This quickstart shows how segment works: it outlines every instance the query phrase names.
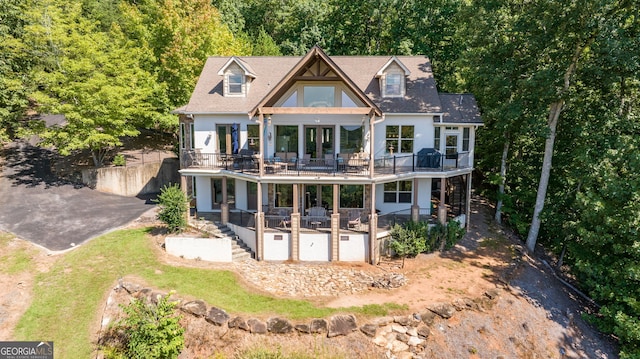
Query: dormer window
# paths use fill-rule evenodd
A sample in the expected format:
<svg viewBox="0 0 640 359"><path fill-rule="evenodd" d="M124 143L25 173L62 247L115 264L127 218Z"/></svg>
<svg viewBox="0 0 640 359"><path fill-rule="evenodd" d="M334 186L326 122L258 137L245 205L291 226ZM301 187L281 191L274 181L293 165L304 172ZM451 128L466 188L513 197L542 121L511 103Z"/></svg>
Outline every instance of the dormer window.
<svg viewBox="0 0 640 359"><path fill-rule="evenodd" d="M243 73L233 71L235 72L229 72L226 77L226 91L225 96L244 96L245 90L244 92L245 84L245 77Z"/></svg>
<svg viewBox="0 0 640 359"><path fill-rule="evenodd" d="M378 77L380 81L380 91L382 97L405 97L405 87L406 77L410 75L410 71L408 69L396 56L390 58L388 62L377 72L376 77Z"/></svg>
<svg viewBox="0 0 640 359"><path fill-rule="evenodd" d="M404 75L401 73L387 73L384 77L384 84L383 97L400 97L404 95Z"/></svg>
<svg viewBox="0 0 640 359"><path fill-rule="evenodd" d="M255 74L248 64L236 57L231 57L223 67L218 71L218 75L223 77L223 92L225 97L245 97L249 91L249 87L251 80L256 78Z"/></svg>

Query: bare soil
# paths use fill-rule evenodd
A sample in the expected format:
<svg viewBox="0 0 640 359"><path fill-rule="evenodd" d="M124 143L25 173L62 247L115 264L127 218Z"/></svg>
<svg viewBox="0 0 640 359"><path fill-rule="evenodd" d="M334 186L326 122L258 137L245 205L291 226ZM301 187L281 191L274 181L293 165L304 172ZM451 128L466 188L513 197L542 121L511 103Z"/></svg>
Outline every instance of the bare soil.
<svg viewBox="0 0 640 359"><path fill-rule="evenodd" d="M314 303L334 307L344 307L393 302L407 306L406 314L423 311L429 304L482 296L487 290L499 288L501 293L489 310L457 312L450 320L437 320L431 329L424 354L427 358L617 358L617 348L613 340L602 335L582 320L580 315L593 309L554 278L547 267L524 253L520 239L491 221L491 205L475 197L469 230L462 242L448 252L422 255L406 260L404 268L399 268L401 261L388 259L372 270L386 270L403 273L410 281L406 286L391 290L373 289L366 294L348 295L332 298L316 298ZM231 357L251 348L269 348L286 353L307 353L320 358L344 357L349 358L383 358L387 356L386 350L377 346L361 333L335 339L306 335L278 336L259 336L221 328L213 329L200 318L182 321L187 329L186 347L180 358L195 358L210 357L218 353ZM46 271L55 259L39 249L31 247L31 254L38 264L38 269L16 274L0 273L0 340L13 339L13 328L30 303L34 277L38 271ZM178 265L216 268L220 265L188 261L158 253L160 259ZM13 239L10 246L30 246L25 242ZM159 235L149 240L158 242ZM361 270L367 266L354 264Z"/></svg>

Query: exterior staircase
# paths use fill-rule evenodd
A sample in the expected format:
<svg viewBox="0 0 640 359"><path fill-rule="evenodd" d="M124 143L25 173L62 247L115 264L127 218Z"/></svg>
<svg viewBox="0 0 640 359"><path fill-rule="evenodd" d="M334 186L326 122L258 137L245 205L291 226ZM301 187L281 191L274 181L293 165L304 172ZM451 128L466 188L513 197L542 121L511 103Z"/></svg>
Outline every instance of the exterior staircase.
<svg viewBox="0 0 640 359"><path fill-rule="evenodd" d="M229 228L227 226L220 223L206 220L194 220L189 224L195 229L212 237L221 238L230 238L232 245L232 261L241 261L251 259L255 259L255 255L249 247Z"/></svg>

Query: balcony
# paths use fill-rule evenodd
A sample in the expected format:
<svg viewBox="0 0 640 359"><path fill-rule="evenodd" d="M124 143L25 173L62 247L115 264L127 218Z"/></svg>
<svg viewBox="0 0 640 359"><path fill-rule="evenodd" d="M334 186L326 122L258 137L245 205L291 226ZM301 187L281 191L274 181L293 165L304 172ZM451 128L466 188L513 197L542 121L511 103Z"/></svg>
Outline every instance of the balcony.
<svg viewBox="0 0 640 359"><path fill-rule="evenodd" d="M263 159L249 151L242 151L238 154L202 153L198 151L189 150L182 152L181 161L181 168L188 169L224 170L258 175L262 163L264 176L300 176L305 177L336 176L370 177L370 160L364 156L346 155L328 156L322 159L314 158L284 158L276 157ZM471 158L469 152L442 154L438 152L420 153L414 154L408 154L384 156L374 159L374 175L380 175L399 174L417 172L443 172L471 168Z"/></svg>

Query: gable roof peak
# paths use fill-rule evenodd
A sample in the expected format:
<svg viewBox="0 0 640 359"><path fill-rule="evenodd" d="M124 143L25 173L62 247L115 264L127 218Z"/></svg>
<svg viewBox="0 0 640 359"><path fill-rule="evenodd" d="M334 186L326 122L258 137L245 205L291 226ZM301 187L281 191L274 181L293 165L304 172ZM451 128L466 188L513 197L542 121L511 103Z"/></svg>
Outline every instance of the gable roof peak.
<svg viewBox="0 0 640 359"><path fill-rule="evenodd" d="M248 77L256 78L257 77L255 73L248 64L239 58L235 56L232 56L221 68L218 72L217 74L221 76L223 76L229 66L234 63L242 69L245 74L245 76L250 76Z"/></svg>
<svg viewBox="0 0 640 359"><path fill-rule="evenodd" d="M394 55L390 57L390 58L380 69L376 74L376 77L379 77L383 76L389 66L394 63L398 65L403 71L405 76L409 76L411 72L410 71L397 57L397 56Z"/></svg>

